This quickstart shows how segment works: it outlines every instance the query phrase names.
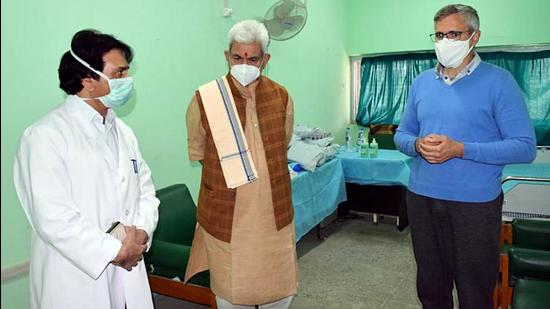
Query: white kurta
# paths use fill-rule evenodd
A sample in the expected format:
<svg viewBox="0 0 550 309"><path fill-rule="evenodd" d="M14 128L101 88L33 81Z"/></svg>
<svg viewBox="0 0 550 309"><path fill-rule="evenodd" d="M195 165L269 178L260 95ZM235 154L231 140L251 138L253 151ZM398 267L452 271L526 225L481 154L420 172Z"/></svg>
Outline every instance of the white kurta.
<svg viewBox="0 0 550 309"><path fill-rule="evenodd" d="M105 232L115 220L145 230L151 239L158 220L158 201L152 181L149 168L142 158L134 132L110 111L106 121L112 120L102 127L103 117L77 96L69 96L65 102L24 131L14 163L14 180L17 194L32 228L30 275L30 308L54 309L73 308L122 308L153 308L151 295L143 260L130 272L109 263L117 256L122 243Z"/></svg>

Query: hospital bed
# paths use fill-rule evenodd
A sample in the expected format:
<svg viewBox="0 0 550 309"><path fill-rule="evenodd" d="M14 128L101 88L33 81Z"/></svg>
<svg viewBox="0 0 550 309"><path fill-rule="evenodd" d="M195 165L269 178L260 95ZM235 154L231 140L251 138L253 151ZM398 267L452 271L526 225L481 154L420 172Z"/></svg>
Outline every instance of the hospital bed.
<svg viewBox="0 0 550 309"><path fill-rule="evenodd" d="M503 216L503 221L511 221L515 218L543 218L550 219L550 146L539 146L537 149L537 155L535 161L530 164L517 164L507 165L503 171L502 187L504 193Z"/></svg>
<svg viewBox="0 0 550 309"><path fill-rule="evenodd" d="M503 216L503 221L510 221L514 218L550 218L550 146L538 146L536 159L531 164L514 164L508 165L503 169L502 188L504 193ZM357 153L347 152L340 152L337 156L342 162L346 182L350 185L395 185L408 186L411 158L395 150L380 150L377 159L369 159L361 158ZM364 208L374 200L348 191L348 204L354 202ZM365 211L369 212L387 214L390 209L375 209L371 207ZM355 191L366 191L361 188Z"/></svg>
<svg viewBox="0 0 550 309"><path fill-rule="evenodd" d="M291 182L292 188L292 199L294 210L294 215L296 238L296 242L311 230L319 225L323 220L336 211L338 204L347 199L345 188L344 173L340 159L334 158L318 168L313 172L301 172L297 176L293 177Z"/></svg>

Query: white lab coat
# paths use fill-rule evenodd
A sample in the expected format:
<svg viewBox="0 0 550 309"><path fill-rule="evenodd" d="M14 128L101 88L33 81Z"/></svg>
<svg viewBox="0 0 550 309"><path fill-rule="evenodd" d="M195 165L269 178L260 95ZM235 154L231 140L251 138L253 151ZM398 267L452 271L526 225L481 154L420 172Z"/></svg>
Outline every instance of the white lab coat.
<svg viewBox="0 0 550 309"><path fill-rule="evenodd" d="M116 257L122 242L104 232L116 221L129 225L133 225L146 231L151 239L158 220L158 201L151 178L150 169L142 158L134 132L119 119L115 119L118 141L118 162L107 147L105 141L98 138L99 131L91 125L89 106L77 96L69 96L65 102L24 131L14 163L14 179L17 195L32 227L30 275L30 308L52 309L75 308L101 309L105 308L124 309L125 303L128 309L154 308L143 260L130 272L109 263Z"/></svg>

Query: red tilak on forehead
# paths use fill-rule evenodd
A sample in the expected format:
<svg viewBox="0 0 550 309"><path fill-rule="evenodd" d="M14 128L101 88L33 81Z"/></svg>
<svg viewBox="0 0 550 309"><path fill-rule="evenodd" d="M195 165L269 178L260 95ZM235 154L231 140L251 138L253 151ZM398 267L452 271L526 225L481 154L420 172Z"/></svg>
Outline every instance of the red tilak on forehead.
<svg viewBox="0 0 550 309"><path fill-rule="evenodd" d="M246 52L245 51L244 55L247 59L248 57L248 53Z"/></svg>

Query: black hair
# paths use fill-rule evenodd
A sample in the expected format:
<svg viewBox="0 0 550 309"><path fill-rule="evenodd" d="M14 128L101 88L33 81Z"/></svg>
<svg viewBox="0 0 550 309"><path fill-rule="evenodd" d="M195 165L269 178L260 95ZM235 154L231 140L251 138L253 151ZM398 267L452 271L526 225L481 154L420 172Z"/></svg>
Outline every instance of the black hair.
<svg viewBox="0 0 550 309"><path fill-rule="evenodd" d="M133 58L133 52L130 46L111 35L105 34L93 29L86 29L78 32L73 36L71 43L71 49L77 56L89 64L90 66L98 71L102 72L104 67L103 56L111 50L116 49L121 50L129 64ZM62 56L58 70L58 74L60 83L59 86L68 94L75 94L81 91L83 87L81 81L82 79L90 77L99 80L100 76L89 69L79 62L67 51Z"/></svg>

